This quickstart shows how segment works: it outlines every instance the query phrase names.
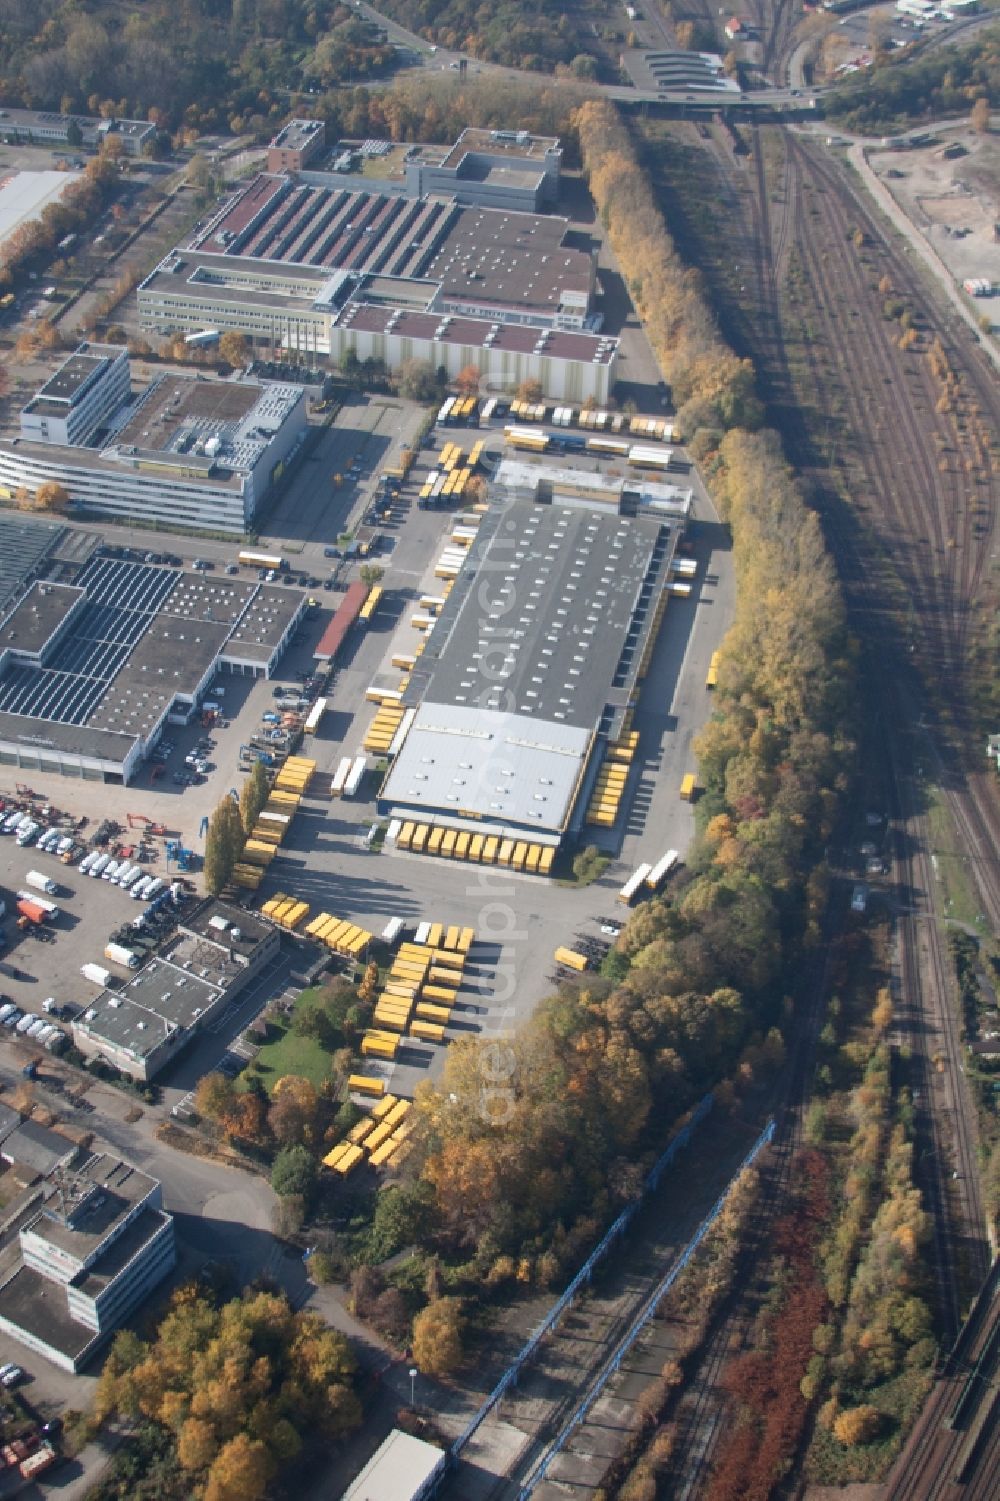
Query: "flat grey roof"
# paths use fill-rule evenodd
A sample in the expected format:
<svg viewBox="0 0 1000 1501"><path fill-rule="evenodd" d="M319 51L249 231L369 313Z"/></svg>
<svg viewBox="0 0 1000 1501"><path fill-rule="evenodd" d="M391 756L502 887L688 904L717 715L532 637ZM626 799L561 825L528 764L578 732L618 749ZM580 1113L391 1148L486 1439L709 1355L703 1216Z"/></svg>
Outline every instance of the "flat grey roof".
<svg viewBox="0 0 1000 1501"><path fill-rule="evenodd" d="M274 937L274 927L246 910L230 906L210 897L182 920L181 930L190 932L234 950L245 957L249 956L259 944ZM233 929L239 929L239 938L233 937Z"/></svg>
<svg viewBox="0 0 1000 1501"><path fill-rule="evenodd" d="M628 688L614 686L619 667L664 561L669 531L660 521L604 515L568 505L515 501L494 506L484 517L466 565L458 577L411 676L407 699L423 697L441 703L502 711L594 730L608 704L621 707Z"/></svg>
<svg viewBox="0 0 1000 1501"><path fill-rule="evenodd" d="M306 596L302 591L286 587L276 588L260 587L252 598L227 642L223 657L266 663L298 613L304 609Z"/></svg>
<svg viewBox="0 0 1000 1501"><path fill-rule="evenodd" d="M461 158L464 153L471 151L496 154L505 154L526 160L543 158L548 151L559 149L559 138L533 135L526 132L503 132L503 136L527 135L527 140L507 139L495 139L495 132L483 127L467 126L444 158L445 164L452 165Z"/></svg>
<svg viewBox="0 0 1000 1501"><path fill-rule="evenodd" d="M432 257L419 268L422 276L440 283L445 296L479 297L485 304L502 303L526 309L552 310L564 289L587 293L591 285L591 259L585 252L562 245L569 226L566 219L486 208L464 207L454 217L449 230Z"/></svg>
<svg viewBox="0 0 1000 1501"><path fill-rule="evenodd" d="M0 440L0 449L44 462L69 466L107 476L110 465L136 470L136 454L123 454L117 441L100 450L80 445L71 447L50 443L32 441L19 436ZM214 466L207 460L152 449L142 451L159 466L171 466L186 471L183 478L221 492L227 491L243 494L245 476L222 465ZM139 475L153 483L159 478L151 468L144 472L141 461L138 466ZM194 479L190 472L199 466L199 461L205 470Z"/></svg>
<svg viewBox="0 0 1000 1501"><path fill-rule="evenodd" d="M68 531L64 524L30 519L15 514L0 512L0 613L20 594L26 580L39 570L44 561Z"/></svg>
<svg viewBox="0 0 1000 1501"><path fill-rule="evenodd" d="M45 382L39 389L36 399L44 401L56 401L60 407L69 402L102 370L106 368L113 358L123 353L123 349L116 346L95 346L91 348L81 345Z"/></svg>
<svg viewBox="0 0 1000 1501"><path fill-rule="evenodd" d="M105 1154L94 1154L80 1166L53 1177L47 1186L51 1190L39 1215L25 1228L83 1263L97 1250L134 1207L149 1196L157 1186L157 1180L122 1160Z"/></svg>
<svg viewBox="0 0 1000 1501"><path fill-rule="evenodd" d="M0 653L6 646L17 651L38 654L62 621L85 595L83 590L77 587L57 583L35 582L13 611L0 625Z"/></svg>
<svg viewBox="0 0 1000 1501"><path fill-rule="evenodd" d="M587 728L478 707L460 707L429 700L421 704L380 796L381 803L449 817L459 824L469 817L492 824L552 834L561 832L567 825L593 733Z"/></svg>
<svg viewBox="0 0 1000 1501"><path fill-rule="evenodd" d="M220 999L221 991L211 978L201 979L200 969L204 968L214 977L218 971L201 964L198 972L188 971L158 957L150 960L128 983L123 991L103 991L73 1023L74 1030L124 1050L140 1061L152 1053L172 1034L189 1028Z"/></svg>
<svg viewBox="0 0 1000 1501"><path fill-rule="evenodd" d="M393 1430L372 1458L342 1496L340 1501L409 1501L421 1494L428 1482L445 1464L446 1455L443 1450L400 1430Z"/></svg>
<svg viewBox="0 0 1000 1501"><path fill-rule="evenodd" d="M7 1135L0 1146L0 1154L6 1160L18 1166L26 1166L41 1174L47 1174L61 1160L76 1151L76 1144L61 1134L30 1120L25 1120L13 1131Z"/></svg>
<svg viewBox="0 0 1000 1501"><path fill-rule="evenodd" d="M228 624L203 621L189 622L161 613L153 619L129 658L91 714L88 723L90 727L146 738L159 722L165 709L177 694L192 697L221 652L229 632Z"/></svg>
<svg viewBox="0 0 1000 1501"><path fill-rule="evenodd" d="M282 126L270 143L271 148L300 150L314 139L318 134L322 135L324 128L324 122L319 120L295 117Z"/></svg>
<svg viewBox="0 0 1000 1501"><path fill-rule="evenodd" d="M171 1222L171 1217L163 1211L145 1205L135 1219L100 1255L92 1264L73 1279L73 1285L88 1296L96 1298L101 1292L163 1227Z"/></svg>
<svg viewBox="0 0 1000 1501"><path fill-rule="evenodd" d="M90 1344L101 1338L96 1332L72 1318L69 1312L66 1289L63 1284L46 1279L23 1263L15 1273L0 1289L0 1318L68 1357L77 1361Z"/></svg>
<svg viewBox="0 0 1000 1501"><path fill-rule="evenodd" d="M33 718L0 711L0 743L7 743L25 750L50 750L72 756L80 756L121 765L137 737L93 728L83 725Z"/></svg>

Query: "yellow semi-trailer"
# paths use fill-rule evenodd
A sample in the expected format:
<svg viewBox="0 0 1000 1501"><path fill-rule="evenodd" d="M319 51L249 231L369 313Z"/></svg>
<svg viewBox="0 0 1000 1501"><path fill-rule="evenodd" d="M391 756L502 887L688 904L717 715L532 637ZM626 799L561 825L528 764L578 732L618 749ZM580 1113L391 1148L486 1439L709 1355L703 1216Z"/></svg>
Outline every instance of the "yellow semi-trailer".
<svg viewBox="0 0 1000 1501"><path fill-rule="evenodd" d="M472 836L469 852L469 860L473 863L480 863L482 856L485 839L482 835L477 834Z"/></svg>
<svg viewBox="0 0 1000 1501"><path fill-rule="evenodd" d="M497 864L504 866L509 866L515 847L515 841L512 839L504 839L500 843L497 855Z"/></svg>
<svg viewBox="0 0 1000 1501"><path fill-rule="evenodd" d="M440 852L441 856L445 858L452 858L454 852L457 836L457 831L449 829L445 831L442 841Z"/></svg>
<svg viewBox="0 0 1000 1501"><path fill-rule="evenodd" d="M425 851L432 829L430 825L420 824L417 828L413 839L412 848L414 852L421 853Z"/></svg>
<svg viewBox="0 0 1000 1501"><path fill-rule="evenodd" d="M552 847L545 847L539 863L539 873L546 876L550 873L555 857L555 849Z"/></svg>
<svg viewBox="0 0 1000 1501"><path fill-rule="evenodd" d="M389 1139L392 1134L392 1128L383 1120L367 1140L365 1144L366 1149L370 1152L377 1150L381 1145Z"/></svg>
<svg viewBox="0 0 1000 1501"><path fill-rule="evenodd" d="M463 956L468 954L476 936L472 927L464 927L461 929L458 946L458 950Z"/></svg>
<svg viewBox="0 0 1000 1501"><path fill-rule="evenodd" d="M450 951L438 947L431 957L432 964L460 970L464 967L465 957L463 953Z"/></svg>
<svg viewBox="0 0 1000 1501"><path fill-rule="evenodd" d="M452 989L462 981L462 972L442 966L432 965L427 976L428 985L442 985L448 989Z"/></svg>
<svg viewBox="0 0 1000 1501"><path fill-rule="evenodd" d="M446 986L429 985L424 988L420 1003L417 1008L417 1014L420 1014L420 1004L428 1003L446 1007L450 1009L454 1004L457 993L453 988Z"/></svg>
<svg viewBox="0 0 1000 1501"><path fill-rule="evenodd" d="M397 847L407 851L410 847L416 827L415 823L411 821L407 821L403 823L397 842Z"/></svg>
<svg viewBox="0 0 1000 1501"><path fill-rule="evenodd" d="M416 1006L415 1013L416 1018L446 1027L450 1019L450 1008L442 1004L433 1004L426 1002L421 1002Z"/></svg>
<svg viewBox="0 0 1000 1501"><path fill-rule="evenodd" d="M384 1118L384 1123L388 1125L393 1132L400 1126L410 1111L411 1106L409 1100L403 1099L396 1103Z"/></svg>
<svg viewBox="0 0 1000 1501"><path fill-rule="evenodd" d="M578 972L584 972L588 967L589 962L586 956L564 946L556 947L554 955L555 962Z"/></svg>
<svg viewBox="0 0 1000 1501"><path fill-rule="evenodd" d="M429 837L427 847L427 852L432 855L437 855L440 851L441 846L445 831L442 827L434 827Z"/></svg>
<svg viewBox="0 0 1000 1501"><path fill-rule="evenodd" d="M454 857L458 860L466 861L468 857L468 852L471 839L471 835L466 832L460 832L457 836Z"/></svg>
<svg viewBox="0 0 1000 1501"><path fill-rule="evenodd" d="M373 1078L365 1075L351 1074L348 1080L348 1092L362 1094L375 1097L381 1097L385 1092L385 1081L378 1078Z"/></svg>
<svg viewBox="0 0 1000 1501"><path fill-rule="evenodd" d="M410 1035L419 1039L435 1043L443 1043L445 1030L442 1025L420 1020L414 1020L410 1026Z"/></svg>
<svg viewBox="0 0 1000 1501"><path fill-rule="evenodd" d="M461 928L457 925L448 925L445 935L443 946L446 950L452 951L457 950Z"/></svg>
<svg viewBox="0 0 1000 1501"><path fill-rule="evenodd" d="M361 1050L362 1057L374 1057L393 1061L398 1050L398 1042L391 1043L381 1038L370 1038L366 1037L362 1039Z"/></svg>
<svg viewBox="0 0 1000 1501"><path fill-rule="evenodd" d="M682 780L679 795L682 800L693 801L696 793L696 775L693 773L687 773Z"/></svg>

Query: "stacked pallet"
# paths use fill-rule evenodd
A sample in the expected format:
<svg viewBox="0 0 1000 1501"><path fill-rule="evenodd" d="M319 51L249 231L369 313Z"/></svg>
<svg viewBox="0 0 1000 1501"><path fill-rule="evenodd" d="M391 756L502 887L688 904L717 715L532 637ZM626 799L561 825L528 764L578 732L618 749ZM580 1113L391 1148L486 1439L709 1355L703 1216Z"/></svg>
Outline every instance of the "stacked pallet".
<svg viewBox="0 0 1000 1501"><path fill-rule="evenodd" d="M306 935L322 943L332 951L343 957L355 959L359 958L373 938L371 933L345 919L324 912L320 914L309 923L305 930Z"/></svg>
<svg viewBox="0 0 1000 1501"><path fill-rule="evenodd" d="M294 931L309 913L309 904L280 891L262 905L261 914L288 931Z"/></svg>
<svg viewBox="0 0 1000 1501"><path fill-rule="evenodd" d="M499 836L487 836L414 821L402 821L393 841L387 837L387 843L394 843L399 849L472 863L496 865L531 874L550 875L555 856L555 848L525 840L504 839Z"/></svg>

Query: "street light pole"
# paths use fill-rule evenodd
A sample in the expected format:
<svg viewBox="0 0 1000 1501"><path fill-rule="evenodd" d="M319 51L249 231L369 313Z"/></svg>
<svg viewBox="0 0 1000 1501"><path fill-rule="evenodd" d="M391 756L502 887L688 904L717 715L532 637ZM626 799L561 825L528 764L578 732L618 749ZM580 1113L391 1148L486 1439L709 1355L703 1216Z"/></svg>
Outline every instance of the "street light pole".
<svg viewBox="0 0 1000 1501"><path fill-rule="evenodd" d="M417 1368L411 1366L409 1373L411 1392L411 1407L415 1405L415 1381L418 1374Z"/></svg>

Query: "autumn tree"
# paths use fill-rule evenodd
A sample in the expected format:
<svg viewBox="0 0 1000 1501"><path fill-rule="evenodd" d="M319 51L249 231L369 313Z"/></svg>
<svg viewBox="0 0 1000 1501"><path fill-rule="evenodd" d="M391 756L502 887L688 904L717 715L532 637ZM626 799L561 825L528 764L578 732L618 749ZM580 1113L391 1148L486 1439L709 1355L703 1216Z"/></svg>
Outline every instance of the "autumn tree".
<svg viewBox="0 0 1000 1501"><path fill-rule="evenodd" d="M206 889L210 895L217 895L230 880L233 869L241 854L245 840L239 809L235 801L228 795L221 800L212 816L206 836L204 863L204 878Z"/></svg>
<svg viewBox="0 0 1000 1501"><path fill-rule="evenodd" d="M516 399L522 402L536 404L541 401L544 393L542 383L534 378L529 378L522 381L518 386L516 392Z"/></svg>
<svg viewBox="0 0 1000 1501"><path fill-rule="evenodd" d="M263 762L257 760L240 790L240 817L244 832L249 835L256 824L260 813L267 802L269 794L269 787L266 769Z"/></svg>
<svg viewBox="0 0 1000 1501"><path fill-rule="evenodd" d="M424 1374L439 1377L451 1375L457 1370L463 1360L461 1304L459 1298L437 1298L418 1313L413 1322L412 1350L415 1363Z"/></svg>
<svg viewBox="0 0 1000 1501"><path fill-rule="evenodd" d="M309 1145L313 1141L317 1127L318 1097L315 1088L310 1081L300 1076L286 1075L278 1080L274 1088L271 1105L268 1114L269 1125L280 1146Z"/></svg>
<svg viewBox="0 0 1000 1501"><path fill-rule="evenodd" d="M204 1491L204 1501L262 1501L266 1497L274 1463L263 1443L252 1439L245 1433L239 1433L219 1451L209 1468Z"/></svg>
<svg viewBox="0 0 1000 1501"><path fill-rule="evenodd" d="M37 509L48 511L64 511L68 505L70 500L69 492L60 484L53 482L46 482L39 486L35 494L35 504Z"/></svg>
<svg viewBox="0 0 1000 1501"><path fill-rule="evenodd" d="M250 350L247 338L240 332L233 330L226 330L220 337L218 349L220 359L233 368L238 369L245 366L249 358Z"/></svg>
<svg viewBox="0 0 1000 1501"><path fill-rule="evenodd" d="M463 367L455 378L454 384L458 393L463 396L474 396L478 394L481 378L481 372L476 364L470 364Z"/></svg>
<svg viewBox="0 0 1000 1501"><path fill-rule="evenodd" d="M980 96L974 102L970 115L970 125L977 133L984 134L990 133L991 127L991 111L989 99L985 96Z"/></svg>
<svg viewBox="0 0 1000 1501"><path fill-rule="evenodd" d="M878 1409L868 1404L863 1404L856 1407L841 1410L833 1424L833 1433L839 1442L848 1447L852 1447L870 1442L876 1435L881 1423L881 1415Z"/></svg>
<svg viewBox="0 0 1000 1501"><path fill-rule="evenodd" d="M195 1089L193 1102L196 1113L201 1117L217 1124L221 1123L233 1109L237 1093L233 1081L222 1073L211 1072L202 1076Z"/></svg>

